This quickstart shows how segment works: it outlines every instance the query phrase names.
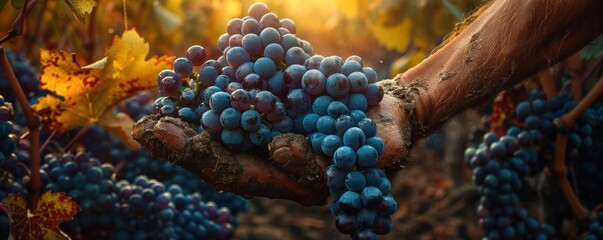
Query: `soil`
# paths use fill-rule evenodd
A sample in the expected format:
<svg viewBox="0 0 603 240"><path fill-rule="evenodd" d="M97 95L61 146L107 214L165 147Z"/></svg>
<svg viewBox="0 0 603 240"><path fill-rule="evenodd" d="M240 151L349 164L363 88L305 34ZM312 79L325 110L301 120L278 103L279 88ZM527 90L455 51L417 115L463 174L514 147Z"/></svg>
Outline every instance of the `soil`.
<svg viewBox="0 0 603 240"><path fill-rule="evenodd" d="M398 202L398 210L392 217L394 224L393 230L387 235L379 238L383 240L426 239L481 239L481 233L477 224L478 220L475 211L479 197L477 189L469 184L471 179L463 179L464 183L459 186L453 186L453 181L448 177L443 157L428 148L423 143L414 148L411 154L412 161L392 180L393 186L392 193ZM306 207L292 201L262 198L251 199L251 210L238 216L240 223L234 239L272 240L283 239L330 239L337 240L351 239L348 235L340 234L336 228L328 206L314 207ZM456 171L466 171L465 176L471 176L469 168L465 167Z"/></svg>

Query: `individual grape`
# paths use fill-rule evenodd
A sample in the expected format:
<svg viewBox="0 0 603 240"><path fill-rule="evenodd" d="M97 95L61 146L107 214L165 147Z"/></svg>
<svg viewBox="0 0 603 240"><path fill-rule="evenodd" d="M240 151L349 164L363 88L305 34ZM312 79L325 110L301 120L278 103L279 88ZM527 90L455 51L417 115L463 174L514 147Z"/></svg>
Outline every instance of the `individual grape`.
<svg viewBox="0 0 603 240"><path fill-rule="evenodd" d="M322 116L317 120L316 127L319 132L326 134L336 134L335 125L336 120L332 117L327 115L326 116Z"/></svg>
<svg viewBox="0 0 603 240"><path fill-rule="evenodd" d="M336 73L340 73L342 64L341 58L340 58L336 56L331 56L324 58L321 62L319 66L320 71L327 77L331 76L331 75Z"/></svg>
<svg viewBox="0 0 603 240"><path fill-rule="evenodd" d="M245 89L249 89L258 88L262 86L263 82L261 78L258 74L254 73L251 73L244 78L242 82L243 86Z"/></svg>
<svg viewBox="0 0 603 240"><path fill-rule="evenodd" d="M221 69L225 66L219 65L221 64L217 61L213 59L209 59L203 64L201 68L209 67L213 67L219 73L217 74L221 74Z"/></svg>
<svg viewBox="0 0 603 240"><path fill-rule="evenodd" d="M230 79L232 79L228 76L223 74L221 75L219 75L215 80L215 81L214 85L223 91L226 91L227 88L230 83Z"/></svg>
<svg viewBox="0 0 603 240"><path fill-rule="evenodd" d="M277 29L270 27L263 26L266 27L262 30L259 36L261 40L262 46L267 46L270 44L274 43L279 44L281 41L281 36Z"/></svg>
<svg viewBox="0 0 603 240"><path fill-rule="evenodd" d="M262 48L262 41L261 39L258 35L251 33L244 35L241 42L242 46L246 51L252 55L255 55L261 52Z"/></svg>
<svg viewBox="0 0 603 240"><path fill-rule="evenodd" d="M311 99L310 95L308 93L301 89L294 89L287 95L286 102L286 107L295 113L300 114L307 112L311 107L312 102Z"/></svg>
<svg viewBox="0 0 603 240"><path fill-rule="evenodd" d="M174 96L178 94L180 90L181 85L181 81L179 79L169 76L167 76L162 79L159 86L160 87L160 91L162 96Z"/></svg>
<svg viewBox="0 0 603 240"><path fill-rule="evenodd" d="M241 26L243 22L243 20L239 18L234 18L230 20L229 20L227 24L227 33L232 36L232 35L237 34L241 34Z"/></svg>
<svg viewBox="0 0 603 240"><path fill-rule="evenodd" d="M213 86L209 86L211 87L206 88L203 93L203 96L206 102L207 101L209 104L209 100L211 99L211 96L218 92L221 92L221 89L219 87Z"/></svg>
<svg viewBox="0 0 603 240"><path fill-rule="evenodd" d="M261 116L257 111L253 110L248 110L244 112L243 112L241 116L241 127L245 130L251 132L255 131L259 129L262 122Z"/></svg>
<svg viewBox="0 0 603 240"><path fill-rule="evenodd" d="M173 66L174 72L175 72L184 78L188 78L192 73L192 69L193 65L187 58L181 57L179 58L178 58L174 61Z"/></svg>
<svg viewBox="0 0 603 240"><path fill-rule="evenodd" d="M237 89L231 93L230 102L231 106L237 110L240 111L245 111L249 109L252 104L252 101L250 93L246 90L242 89Z"/></svg>
<svg viewBox="0 0 603 240"><path fill-rule="evenodd" d="M300 40L301 47L306 54L307 54L307 59L308 57L314 54L314 49L313 47L308 41L304 40Z"/></svg>
<svg viewBox="0 0 603 240"><path fill-rule="evenodd" d="M327 80L324 74L320 71L313 69L312 70L308 70L302 77L302 87L305 91L311 95L317 96L321 95L325 91L326 85Z"/></svg>
<svg viewBox="0 0 603 240"><path fill-rule="evenodd" d="M286 28L291 34L295 34L296 32L296 27L294 21L288 18L285 18L280 20L280 27Z"/></svg>
<svg viewBox="0 0 603 240"><path fill-rule="evenodd" d="M337 101L333 101L328 105L327 110L328 115L334 118L338 118L340 116L345 114L349 114L349 110L345 104L341 102Z"/></svg>
<svg viewBox="0 0 603 240"><path fill-rule="evenodd" d="M221 92L217 92L210 96L209 103L211 109L218 114L222 113L225 109L231 107L230 100L230 94L223 92L219 91Z"/></svg>
<svg viewBox="0 0 603 240"><path fill-rule="evenodd" d="M321 148L324 154L330 157L334 156L334 154L339 148L339 147L343 146L343 143L340 137L335 135L327 135L323 140L321 144ZM342 163L346 165L346 166L353 166L353 163L349 165L350 160L349 159L345 159L342 157L346 157L351 154L344 154L346 155L341 155L342 159ZM346 153L345 150L342 150L341 154ZM353 157L355 163L355 154Z"/></svg>
<svg viewBox="0 0 603 240"><path fill-rule="evenodd" d="M356 124L361 120L367 117L365 113L363 111L359 110L351 110L350 113L350 115L353 119Z"/></svg>
<svg viewBox="0 0 603 240"><path fill-rule="evenodd" d="M240 126L241 118L241 113L236 109L231 107L226 109L220 114L220 122L222 126L226 129L234 130Z"/></svg>
<svg viewBox="0 0 603 240"><path fill-rule="evenodd" d="M241 29L242 35L252 34L252 33L257 35L259 36L262 30L262 27L260 22L259 22L255 19L248 19L244 20L241 26Z"/></svg>
<svg viewBox="0 0 603 240"><path fill-rule="evenodd" d="M197 121L198 119L195 115L194 111L190 108L186 107L184 107L179 110L178 111L178 116L186 122L192 123Z"/></svg>
<svg viewBox="0 0 603 240"><path fill-rule="evenodd" d="M229 45L229 40L230 36L226 33L223 33L218 39L217 43L217 47L220 52L223 52Z"/></svg>
<svg viewBox="0 0 603 240"><path fill-rule="evenodd" d="M219 75L217 71L214 67L205 67L203 68L202 68L198 75L198 78L201 83L202 88L203 87L207 87L212 86L215 84L216 79Z"/></svg>
<svg viewBox="0 0 603 240"><path fill-rule="evenodd" d="M237 68L242 64L251 60L251 58L249 54L244 48L240 47L232 47L228 52L226 56L226 59L230 65L234 68Z"/></svg>
<svg viewBox="0 0 603 240"><path fill-rule="evenodd" d="M266 14L270 12L268 6L264 3L260 2L256 2L249 7L248 11L248 15L255 19L259 20Z"/></svg>
<svg viewBox="0 0 603 240"><path fill-rule="evenodd" d="M353 111L354 110L366 111L368 107L368 102L365 95L360 93L355 93L349 96L349 104L348 102L349 109Z"/></svg>
<svg viewBox="0 0 603 240"><path fill-rule="evenodd" d="M353 93L363 93L366 89L368 84L368 80L366 76L366 75L361 72L353 72L348 75L348 79L350 83L350 92Z"/></svg>
<svg viewBox="0 0 603 240"><path fill-rule="evenodd" d="M263 15L260 20L261 25L265 28L271 28L278 29L280 26L280 22L278 16L275 14L270 12Z"/></svg>
<svg viewBox="0 0 603 240"><path fill-rule="evenodd" d="M384 94L382 87L379 85L374 83L370 83L370 80L368 86L367 84L367 88L364 93L366 97L369 106L374 106L379 104L383 98Z"/></svg>
<svg viewBox="0 0 603 240"><path fill-rule="evenodd" d="M285 106L285 104L279 101L277 101L274 107L274 109L266 114L265 113L265 118L269 121L273 122L277 122L283 120L287 115L287 109Z"/></svg>
<svg viewBox="0 0 603 240"><path fill-rule="evenodd" d="M365 144L366 138L366 137L364 133L361 128L355 127L351 127L344 133L342 139L343 139L343 143L344 145L349 147L355 151Z"/></svg>
<svg viewBox="0 0 603 240"><path fill-rule="evenodd" d="M334 73L328 77L326 83L325 88L327 92L331 97L336 98L341 98L347 95L350 89L350 85L347 77L344 75L340 73Z"/></svg>
<svg viewBox="0 0 603 240"><path fill-rule="evenodd" d="M356 216L352 214L341 213L336 217L336 221L335 223L337 228L341 233L348 234L353 234L359 227L358 222L357 224Z"/></svg>
<svg viewBox="0 0 603 240"><path fill-rule="evenodd" d="M294 64L289 66L284 70L284 79L285 83L290 89L301 88L302 88L302 78L305 73L306 73L306 68L303 66L298 64Z"/></svg>
<svg viewBox="0 0 603 240"><path fill-rule="evenodd" d="M274 62L278 64L284 60L285 52L284 48L279 44L275 43L272 43L267 45L264 49L264 56L270 59Z"/></svg>
<svg viewBox="0 0 603 240"><path fill-rule="evenodd" d="M207 55L206 51L202 46L196 45L192 45L194 46L189 47L186 53L186 58L191 62L193 66L200 66L206 61Z"/></svg>
<svg viewBox="0 0 603 240"><path fill-rule="evenodd" d="M290 34L290 31L288 29L281 27L277 29L282 39L282 35L283 36L286 34Z"/></svg>
<svg viewBox="0 0 603 240"><path fill-rule="evenodd" d="M362 64L356 61L345 61L341 68L341 73L349 77L350 74L356 72L362 73Z"/></svg>
<svg viewBox="0 0 603 240"><path fill-rule="evenodd" d="M276 71L276 66L274 62L269 58L264 57L257 59L254 65L254 70L258 75L264 79L267 79L274 75Z"/></svg>
<svg viewBox="0 0 603 240"><path fill-rule="evenodd" d="M292 47L287 50L285 57L285 63L288 65L298 64L302 64L305 62L306 58L306 54L302 48L298 47Z"/></svg>
<svg viewBox="0 0 603 240"><path fill-rule="evenodd" d="M345 185L348 190L350 191L359 192L363 190L361 189L364 189L366 185L366 180L364 176L365 175L358 171L352 171L346 175L345 181Z"/></svg>
<svg viewBox="0 0 603 240"><path fill-rule="evenodd" d="M172 70L168 69L164 69L166 70L162 70L158 75L157 80L157 84L160 85L162 79L168 76L172 77L176 79L181 79L178 76L178 74Z"/></svg>
<svg viewBox="0 0 603 240"><path fill-rule="evenodd" d="M364 133L367 138L373 137L376 136L377 131L377 127L375 122L372 120L368 118L365 118L358 122L358 128L360 128Z"/></svg>
<svg viewBox="0 0 603 240"><path fill-rule="evenodd" d="M352 55L348 57L345 61L345 62L354 61L358 63L362 66L363 64L362 58L356 55Z"/></svg>
<svg viewBox="0 0 603 240"><path fill-rule="evenodd" d="M308 132L313 133L318 131L317 125L318 121L321 117L320 115L312 113L305 115L305 117L303 119L303 127L306 132Z"/></svg>
<svg viewBox="0 0 603 240"><path fill-rule="evenodd" d="M261 91L256 94L256 95L254 103L257 110L262 113L268 113L272 111L274 109L276 102L275 96L270 92L268 91Z"/></svg>
<svg viewBox="0 0 603 240"><path fill-rule="evenodd" d="M307 59L303 66L305 66L307 70L315 69L316 70L320 70L320 64L324 58L323 56L319 55L314 55Z"/></svg>
<svg viewBox="0 0 603 240"><path fill-rule="evenodd" d="M233 34L235 35L231 35L229 39L229 46L230 48L237 47L242 47L242 43L243 35L239 34ZM228 51L228 50L225 49L224 54L225 56Z"/></svg>
<svg viewBox="0 0 603 240"><path fill-rule="evenodd" d="M375 70L374 70L370 67L363 67L362 71L367 78L368 84L372 84L377 82L377 74Z"/></svg>
<svg viewBox="0 0 603 240"><path fill-rule="evenodd" d="M365 145L357 149L357 153L356 151L358 159L357 162L359 166L364 167L371 167L375 165L378 159L378 153L376 149L369 145Z"/></svg>
<svg viewBox="0 0 603 240"><path fill-rule="evenodd" d="M272 139L272 132L269 127L264 124L261 124L258 130L249 133L249 138L252 143L258 146L264 146L269 143Z"/></svg>
<svg viewBox="0 0 603 240"><path fill-rule="evenodd" d="M380 137L374 136L375 137L371 137L367 138L365 144L371 146L376 150L379 155L381 155L384 149L384 143L382 139Z"/></svg>

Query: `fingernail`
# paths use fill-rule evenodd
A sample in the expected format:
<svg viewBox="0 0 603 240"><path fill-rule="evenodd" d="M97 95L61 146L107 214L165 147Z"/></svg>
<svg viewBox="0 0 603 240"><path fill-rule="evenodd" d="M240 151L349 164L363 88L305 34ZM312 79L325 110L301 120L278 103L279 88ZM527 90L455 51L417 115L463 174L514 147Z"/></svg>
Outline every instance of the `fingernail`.
<svg viewBox="0 0 603 240"><path fill-rule="evenodd" d="M283 147L278 149L273 152L272 157L275 161L280 163L283 164L291 160L292 156L293 156L292 153L291 149L288 147Z"/></svg>

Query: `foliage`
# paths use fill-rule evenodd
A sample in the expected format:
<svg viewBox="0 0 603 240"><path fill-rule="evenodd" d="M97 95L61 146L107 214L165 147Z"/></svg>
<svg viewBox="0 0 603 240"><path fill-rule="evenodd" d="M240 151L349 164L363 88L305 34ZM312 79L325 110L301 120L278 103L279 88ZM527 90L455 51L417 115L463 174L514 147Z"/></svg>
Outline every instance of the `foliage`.
<svg viewBox="0 0 603 240"><path fill-rule="evenodd" d="M591 43L581 50L580 54L582 58L586 60L598 57L602 55L603 53L603 35L601 35L595 40Z"/></svg>
<svg viewBox="0 0 603 240"><path fill-rule="evenodd" d="M85 19L84 17L86 13L91 13L93 8L96 4L97 3L93 0L65 0L65 1L70 8L72 12L77 19L83 23L85 23Z"/></svg>
<svg viewBox="0 0 603 240"><path fill-rule="evenodd" d="M156 86L155 76L162 70L170 66L173 59L172 57L153 57L149 60L145 60L149 50L149 46L133 29L124 33L121 38L116 37L112 45L107 51L107 63L100 69L94 69L82 68L74 55L53 50L41 50L41 62L43 73L40 79L42 87L62 97L61 99L51 94L40 98L38 103L32 107L45 121L49 129L61 133L84 124L97 124L115 134L130 147L134 148L137 146L129 135L133 121L125 116L116 116L113 110L116 104L120 101L139 92Z"/></svg>
<svg viewBox="0 0 603 240"><path fill-rule="evenodd" d="M36 209L32 213L27 208L27 204L26 200L22 194L11 194L2 201L2 205L8 209L9 217L11 224L11 235L13 240L36 239L70 239L57 227L61 223L73 219L73 216L80 210L76 203L68 196L63 193L52 193L48 190L39 199Z"/></svg>

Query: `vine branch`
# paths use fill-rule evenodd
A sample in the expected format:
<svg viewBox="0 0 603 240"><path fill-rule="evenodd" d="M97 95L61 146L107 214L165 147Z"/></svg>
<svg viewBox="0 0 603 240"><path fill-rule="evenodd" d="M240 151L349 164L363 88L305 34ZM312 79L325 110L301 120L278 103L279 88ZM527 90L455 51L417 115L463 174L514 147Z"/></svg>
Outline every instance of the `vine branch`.
<svg viewBox="0 0 603 240"><path fill-rule="evenodd" d="M33 8L36 4L37 4L38 0L32 0L30 3L29 0L25 0L24 5L22 11L16 19L8 33L1 39L0 40L0 45L22 34L23 32L25 19L27 15Z"/></svg>
<svg viewBox="0 0 603 240"><path fill-rule="evenodd" d="M40 122L38 117L33 112L26 97L10 64L6 56L3 46L0 44L0 60L1 66L7 77L12 91L21 106L25 116L27 126L30 132L29 136L31 144L31 174L29 182L26 184L29 192L28 201L28 206L30 210L34 210L36 206L41 188L40 169L40 163L41 159L40 154Z"/></svg>

